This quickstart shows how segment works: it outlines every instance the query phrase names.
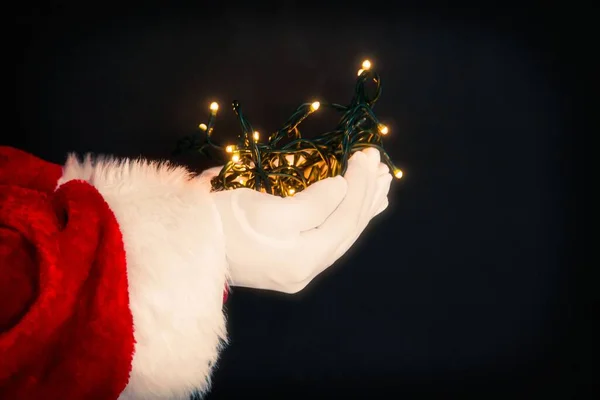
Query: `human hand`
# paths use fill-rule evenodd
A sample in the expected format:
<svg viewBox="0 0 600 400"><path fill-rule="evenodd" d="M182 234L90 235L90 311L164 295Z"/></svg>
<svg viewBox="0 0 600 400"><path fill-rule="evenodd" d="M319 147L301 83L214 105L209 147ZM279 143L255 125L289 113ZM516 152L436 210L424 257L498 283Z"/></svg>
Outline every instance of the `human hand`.
<svg viewBox="0 0 600 400"><path fill-rule="evenodd" d="M387 197L392 177L387 166L380 162L380 153L376 149L368 148L355 154L349 159L347 174L318 181L294 196L283 198L245 188L212 193L221 217L226 244L231 285L293 293L300 291L315 277L330 266L346 252L359 237L373 217L384 211L388 204ZM221 168L217 167L204 172L199 178L208 180L219 173Z"/></svg>

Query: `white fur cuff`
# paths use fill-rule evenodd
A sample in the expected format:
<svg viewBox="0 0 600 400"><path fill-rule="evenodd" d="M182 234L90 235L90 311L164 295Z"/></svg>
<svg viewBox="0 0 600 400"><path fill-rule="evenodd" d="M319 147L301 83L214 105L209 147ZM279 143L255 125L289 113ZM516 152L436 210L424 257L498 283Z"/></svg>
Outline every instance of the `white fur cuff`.
<svg viewBox="0 0 600 400"><path fill-rule="evenodd" d="M89 155L82 161L71 155L68 159L58 186L72 179L86 180L100 192L114 213L121 229L127 259L130 305L134 322L135 350L129 384L119 399L187 399L194 390L206 391L210 384L210 375L226 336L225 318L222 309L222 295L226 283L227 269L224 240L220 218L209 192L211 187L199 179L191 179L187 169L141 160L92 159Z"/></svg>

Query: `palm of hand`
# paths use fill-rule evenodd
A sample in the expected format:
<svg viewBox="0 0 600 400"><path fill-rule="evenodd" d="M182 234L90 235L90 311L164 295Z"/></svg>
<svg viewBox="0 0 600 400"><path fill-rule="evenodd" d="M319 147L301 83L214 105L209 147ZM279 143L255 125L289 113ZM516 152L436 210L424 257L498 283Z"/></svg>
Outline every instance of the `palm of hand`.
<svg viewBox="0 0 600 400"><path fill-rule="evenodd" d="M372 218L385 210L388 205L387 197L392 178L387 166L380 162L380 153L375 149L370 148L354 154L349 160L346 175L318 181L293 197L283 198L248 189L238 189L212 193L222 220L232 285L294 293L300 291L315 277L341 257L352 245L364 230ZM219 173L220 167L205 171L199 178L209 180Z"/></svg>

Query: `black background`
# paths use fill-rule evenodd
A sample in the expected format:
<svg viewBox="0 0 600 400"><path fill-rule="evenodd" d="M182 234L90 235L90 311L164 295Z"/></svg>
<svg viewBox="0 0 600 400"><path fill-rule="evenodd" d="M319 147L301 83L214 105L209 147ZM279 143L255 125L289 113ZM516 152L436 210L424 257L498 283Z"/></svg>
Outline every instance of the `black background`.
<svg viewBox="0 0 600 400"><path fill-rule="evenodd" d="M222 355L209 399L280 396L380 398L390 390L390 398L436 394L444 398L472 393L486 398L551 393L559 398L577 398L591 382L591 331L582 329L581 292L575 290L574 274L579 266L575 217L577 200L572 179L575 137L572 133L575 69L568 60L567 25L573 22L559 8L539 7L504 9L451 9L381 8L376 2L308 5L289 1L262 5L226 3L220 6L160 7L26 6L15 13L14 39L16 126L5 142L60 164L69 151L168 158L178 139L206 120L210 101L221 103L215 134L232 139L239 129L228 102L238 98L254 126L265 133L281 125L300 103L320 99L343 103L350 100L357 70L365 57L371 60L383 79L383 94L375 112L392 129L385 147L406 176L391 187L389 209L374 221L350 252L297 296L235 288L227 305L231 342ZM197 170L214 164L201 158L178 160ZM315 132L335 121L315 115L312 128Z"/></svg>

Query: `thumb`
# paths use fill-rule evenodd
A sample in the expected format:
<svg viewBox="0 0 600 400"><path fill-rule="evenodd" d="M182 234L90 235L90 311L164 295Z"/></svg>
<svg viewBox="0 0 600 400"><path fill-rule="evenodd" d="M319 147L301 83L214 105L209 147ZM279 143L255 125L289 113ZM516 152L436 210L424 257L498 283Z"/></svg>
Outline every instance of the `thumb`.
<svg viewBox="0 0 600 400"><path fill-rule="evenodd" d="M336 177L324 179L313 184L292 198L289 198L292 204L291 210L295 215L289 215L290 223L294 223L298 227L300 231L304 231L315 228L323 224L327 218L331 215L343 200L347 192L347 182L341 175Z"/></svg>
<svg viewBox="0 0 600 400"><path fill-rule="evenodd" d="M280 235L298 234L303 231L313 229L321 225L338 206L346 195L347 185L344 177L335 177L316 182L303 191L292 197L283 198L249 189L233 189L231 195L236 207L244 212L246 218L251 226L258 231L269 236Z"/></svg>

